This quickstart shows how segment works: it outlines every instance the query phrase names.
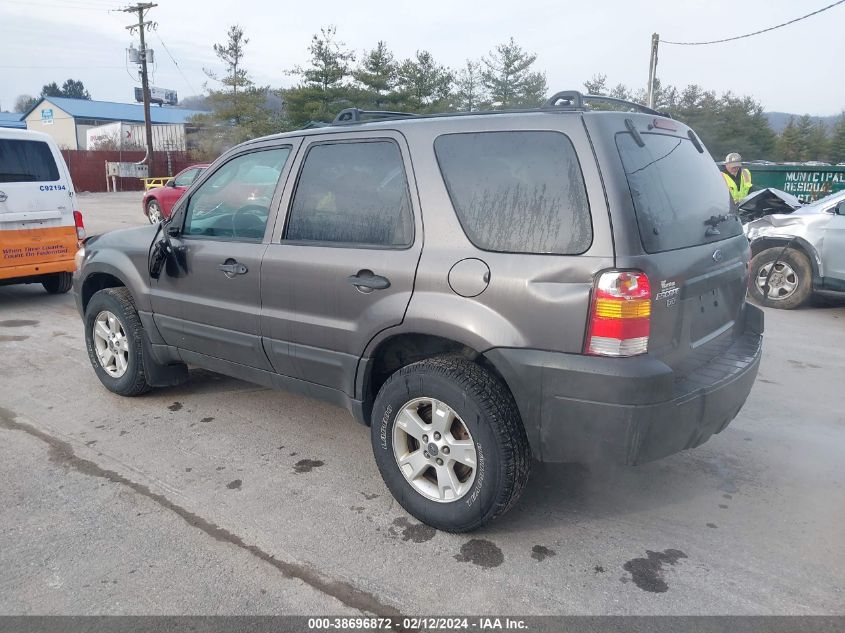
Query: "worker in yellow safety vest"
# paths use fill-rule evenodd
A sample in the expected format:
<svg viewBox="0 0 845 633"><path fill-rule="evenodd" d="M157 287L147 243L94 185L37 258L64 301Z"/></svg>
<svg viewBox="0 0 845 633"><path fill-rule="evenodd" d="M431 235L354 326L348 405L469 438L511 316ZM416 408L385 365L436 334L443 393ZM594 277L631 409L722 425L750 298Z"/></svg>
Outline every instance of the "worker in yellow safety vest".
<svg viewBox="0 0 845 633"><path fill-rule="evenodd" d="M736 204L749 194L752 184L750 171L741 166L742 156L738 153L734 152L728 154L725 159L725 170L722 174L728 187L731 197Z"/></svg>

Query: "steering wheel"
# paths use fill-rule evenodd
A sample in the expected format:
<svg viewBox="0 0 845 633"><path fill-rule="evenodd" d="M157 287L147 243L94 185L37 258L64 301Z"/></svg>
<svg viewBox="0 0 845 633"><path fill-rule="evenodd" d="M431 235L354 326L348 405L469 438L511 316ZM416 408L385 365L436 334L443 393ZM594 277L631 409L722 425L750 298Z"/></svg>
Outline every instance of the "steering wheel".
<svg viewBox="0 0 845 633"><path fill-rule="evenodd" d="M233 237L259 237L263 236L266 223L266 217L262 217L267 213L267 209L263 207L255 205L248 205L237 210L231 216L232 233Z"/></svg>

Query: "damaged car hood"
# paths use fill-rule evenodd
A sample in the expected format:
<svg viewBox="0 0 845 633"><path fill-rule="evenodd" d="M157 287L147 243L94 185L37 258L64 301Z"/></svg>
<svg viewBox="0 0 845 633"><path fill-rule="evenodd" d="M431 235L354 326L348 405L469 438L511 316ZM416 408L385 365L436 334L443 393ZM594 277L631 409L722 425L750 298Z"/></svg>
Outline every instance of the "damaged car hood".
<svg viewBox="0 0 845 633"><path fill-rule="evenodd" d="M779 214L767 215L746 224L744 228L746 236L752 241L766 237L790 238L795 237L800 238L811 244L820 253L825 229L833 217L833 210L838 202L845 200L845 192L839 192L815 202L801 207L789 214Z"/></svg>
<svg viewBox="0 0 845 633"><path fill-rule="evenodd" d="M744 224L771 214L788 214L802 207L802 203L793 195L774 188L767 188L750 193L737 204L740 219Z"/></svg>

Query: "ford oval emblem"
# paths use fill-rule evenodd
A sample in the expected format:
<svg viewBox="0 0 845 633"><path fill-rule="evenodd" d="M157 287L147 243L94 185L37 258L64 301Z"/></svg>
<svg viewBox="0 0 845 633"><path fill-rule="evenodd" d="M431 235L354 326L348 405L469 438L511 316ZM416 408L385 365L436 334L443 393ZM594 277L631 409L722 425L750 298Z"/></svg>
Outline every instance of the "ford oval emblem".
<svg viewBox="0 0 845 633"><path fill-rule="evenodd" d="M712 257L714 261L718 263L718 262L722 261L723 257L722 250L718 249L713 252Z"/></svg>

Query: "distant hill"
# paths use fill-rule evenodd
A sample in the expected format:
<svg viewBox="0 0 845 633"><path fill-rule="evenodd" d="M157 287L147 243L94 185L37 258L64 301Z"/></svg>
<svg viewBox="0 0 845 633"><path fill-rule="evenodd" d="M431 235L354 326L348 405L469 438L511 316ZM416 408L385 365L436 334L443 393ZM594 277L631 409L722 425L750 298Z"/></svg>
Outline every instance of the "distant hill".
<svg viewBox="0 0 845 633"><path fill-rule="evenodd" d="M802 115L779 112L767 112L764 113L768 120L770 126L776 133L780 134L787 125L792 116L797 120ZM810 116L815 123L821 121L827 125L828 129L832 130L839 115L834 115L830 116Z"/></svg>

